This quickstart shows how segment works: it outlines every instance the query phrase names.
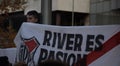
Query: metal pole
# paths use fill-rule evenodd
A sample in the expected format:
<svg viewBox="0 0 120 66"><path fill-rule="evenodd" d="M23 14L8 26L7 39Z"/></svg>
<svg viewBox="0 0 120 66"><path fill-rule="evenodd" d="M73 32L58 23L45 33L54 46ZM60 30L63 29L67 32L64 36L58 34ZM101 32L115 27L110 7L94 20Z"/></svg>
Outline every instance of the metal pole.
<svg viewBox="0 0 120 66"><path fill-rule="evenodd" d="M72 26L74 26L74 0L72 0Z"/></svg>
<svg viewBox="0 0 120 66"><path fill-rule="evenodd" d="M51 19L52 15L52 0L41 0L41 9L42 19L42 23L45 24L51 24L52 17Z"/></svg>

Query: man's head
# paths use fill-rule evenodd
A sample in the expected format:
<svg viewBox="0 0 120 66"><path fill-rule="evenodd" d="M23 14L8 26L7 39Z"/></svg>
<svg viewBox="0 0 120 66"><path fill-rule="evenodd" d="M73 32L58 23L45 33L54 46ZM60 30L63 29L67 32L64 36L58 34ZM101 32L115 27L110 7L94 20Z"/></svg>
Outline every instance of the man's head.
<svg viewBox="0 0 120 66"><path fill-rule="evenodd" d="M0 59L0 66L8 66L10 64L8 60L8 57L6 56L1 56Z"/></svg>
<svg viewBox="0 0 120 66"><path fill-rule="evenodd" d="M38 12L34 10L30 11L29 11L26 16L27 18L27 22L34 22L34 23L38 22L39 18Z"/></svg>
<svg viewBox="0 0 120 66"><path fill-rule="evenodd" d="M19 62L17 62L13 65L16 66L27 66L27 64L25 62L21 61Z"/></svg>
<svg viewBox="0 0 120 66"><path fill-rule="evenodd" d="M60 61L54 60L45 60L47 61L39 62L38 61L38 66L69 66L65 63Z"/></svg>

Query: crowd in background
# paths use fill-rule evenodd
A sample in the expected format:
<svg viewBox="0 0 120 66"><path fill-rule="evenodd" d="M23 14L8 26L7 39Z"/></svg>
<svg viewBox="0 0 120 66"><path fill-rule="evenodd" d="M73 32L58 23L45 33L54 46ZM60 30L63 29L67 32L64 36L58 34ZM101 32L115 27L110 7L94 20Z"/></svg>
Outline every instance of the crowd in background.
<svg viewBox="0 0 120 66"><path fill-rule="evenodd" d="M1 56L0 59L0 66L28 66L27 63L23 62L25 61L17 62L14 64L13 64L9 62L9 58L6 56ZM38 63L36 66L68 66L66 63L54 60L45 60L47 61L39 62Z"/></svg>

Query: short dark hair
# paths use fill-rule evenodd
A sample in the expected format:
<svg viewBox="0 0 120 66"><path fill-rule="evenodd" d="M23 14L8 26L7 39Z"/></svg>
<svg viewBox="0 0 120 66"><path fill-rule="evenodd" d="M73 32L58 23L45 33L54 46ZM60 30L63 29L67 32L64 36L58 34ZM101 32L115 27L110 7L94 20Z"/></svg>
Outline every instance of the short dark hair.
<svg viewBox="0 0 120 66"><path fill-rule="evenodd" d="M39 62L38 61L38 66L69 66L65 63L60 61L54 60L45 60L47 61Z"/></svg>
<svg viewBox="0 0 120 66"><path fill-rule="evenodd" d="M25 62L21 61L19 62L17 62L13 65L16 66L27 66L27 64Z"/></svg>
<svg viewBox="0 0 120 66"><path fill-rule="evenodd" d="M8 60L8 57L6 56L1 56L0 59L0 65L3 66L8 66L10 64Z"/></svg>
<svg viewBox="0 0 120 66"><path fill-rule="evenodd" d="M38 19L39 19L39 15L37 11L33 10L31 12L30 10L27 14L27 15L31 15Z"/></svg>

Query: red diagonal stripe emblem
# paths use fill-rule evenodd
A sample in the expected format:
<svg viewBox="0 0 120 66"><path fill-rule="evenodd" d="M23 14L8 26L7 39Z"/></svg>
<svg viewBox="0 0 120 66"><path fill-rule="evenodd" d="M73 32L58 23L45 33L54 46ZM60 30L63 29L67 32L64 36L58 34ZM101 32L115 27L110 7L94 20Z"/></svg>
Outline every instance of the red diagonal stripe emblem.
<svg viewBox="0 0 120 66"><path fill-rule="evenodd" d="M37 45L34 39L30 40L25 41L25 45L27 46L29 52L33 52L31 51L34 50L34 47L35 49Z"/></svg>
<svg viewBox="0 0 120 66"><path fill-rule="evenodd" d="M120 44L120 32L119 32L113 36L107 41L103 44L103 47L101 51L94 51L89 54L88 53L87 60L87 66L100 57L109 51L113 48Z"/></svg>

